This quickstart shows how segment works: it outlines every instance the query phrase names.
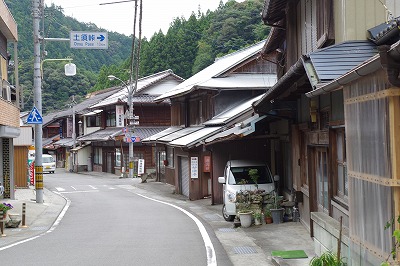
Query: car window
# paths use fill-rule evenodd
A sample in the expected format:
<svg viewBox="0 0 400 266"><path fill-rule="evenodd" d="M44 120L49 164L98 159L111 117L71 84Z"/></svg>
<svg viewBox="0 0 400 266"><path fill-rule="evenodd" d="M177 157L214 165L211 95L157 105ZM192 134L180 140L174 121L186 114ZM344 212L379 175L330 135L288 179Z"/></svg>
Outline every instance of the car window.
<svg viewBox="0 0 400 266"><path fill-rule="evenodd" d="M53 157L42 157L42 162L45 163L50 163L54 162L54 161Z"/></svg>
<svg viewBox="0 0 400 266"><path fill-rule="evenodd" d="M233 176L235 181L234 183L238 184L243 179L247 181L247 184L254 184L254 181L250 178L249 174L249 170L252 169L257 169L259 177L257 183L260 184L272 183L273 182L269 171L267 167L263 166L252 166L250 167L231 167L231 172Z"/></svg>

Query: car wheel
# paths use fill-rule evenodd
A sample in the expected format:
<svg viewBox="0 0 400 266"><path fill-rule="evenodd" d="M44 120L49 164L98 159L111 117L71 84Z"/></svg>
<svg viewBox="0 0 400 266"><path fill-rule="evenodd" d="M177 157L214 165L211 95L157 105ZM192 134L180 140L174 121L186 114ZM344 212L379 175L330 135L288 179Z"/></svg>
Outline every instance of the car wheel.
<svg viewBox="0 0 400 266"><path fill-rule="evenodd" d="M235 217L234 215L230 215L226 213L226 208L225 203L222 208L222 214L223 216L226 221L233 221Z"/></svg>

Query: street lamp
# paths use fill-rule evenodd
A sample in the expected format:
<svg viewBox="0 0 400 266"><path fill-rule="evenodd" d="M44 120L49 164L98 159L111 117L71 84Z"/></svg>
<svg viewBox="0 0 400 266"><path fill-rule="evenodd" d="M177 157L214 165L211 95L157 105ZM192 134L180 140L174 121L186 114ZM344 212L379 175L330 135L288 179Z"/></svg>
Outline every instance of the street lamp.
<svg viewBox="0 0 400 266"><path fill-rule="evenodd" d="M113 75L109 75L108 78L110 81L117 80L119 81L127 88L128 92L128 98L129 114L127 118L129 122L128 121L127 132L129 137L131 137L131 133L133 133L133 129L134 125L133 121L134 117L133 112L133 104L132 97L134 92L133 90L133 86L128 86L124 81L117 77ZM133 178L133 142L130 138L129 142L129 178Z"/></svg>

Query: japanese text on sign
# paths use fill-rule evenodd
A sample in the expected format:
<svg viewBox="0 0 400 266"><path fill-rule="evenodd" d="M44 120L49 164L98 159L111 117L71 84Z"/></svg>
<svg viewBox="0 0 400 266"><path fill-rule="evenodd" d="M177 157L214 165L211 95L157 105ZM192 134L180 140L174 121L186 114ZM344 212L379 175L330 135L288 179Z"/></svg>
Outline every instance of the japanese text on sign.
<svg viewBox="0 0 400 266"><path fill-rule="evenodd" d="M191 157L191 178L194 179L198 178L198 157Z"/></svg>

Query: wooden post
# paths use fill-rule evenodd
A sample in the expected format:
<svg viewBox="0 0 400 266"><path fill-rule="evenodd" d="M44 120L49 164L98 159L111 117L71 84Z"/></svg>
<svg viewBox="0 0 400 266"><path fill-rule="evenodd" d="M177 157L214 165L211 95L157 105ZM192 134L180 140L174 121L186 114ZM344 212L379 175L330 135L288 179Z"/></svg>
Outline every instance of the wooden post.
<svg viewBox="0 0 400 266"><path fill-rule="evenodd" d="M337 257L338 261L340 261L341 255L341 249L342 233L342 218L344 217L340 216L340 223L339 236L337 250Z"/></svg>
<svg viewBox="0 0 400 266"><path fill-rule="evenodd" d="M27 228L26 223L26 217L25 219L26 213L26 203L23 203L22 208L22 224L21 226L25 228L26 226Z"/></svg>
<svg viewBox="0 0 400 266"><path fill-rule="evenodd" d="M389 99L389 110L390 132L391 154L392 163L391 161L392 167L392 179L400 179L400 137L399 139L400 133L400 96L390 96ZM395 186L397 187L393 187L394 207L394 215L396 221L400 215L400 186ZM400 261L400 251L397 251L396 258L397 261ZM395 227L396 230L400 230L400 224L396 222Z"/></svg>
<svg viewBox="0 0 400 266"><path fill-rule="evenodd" d="M3 237L7 236L4 233L5 220L4 219L4 213L1 209L0 211L0 226L1 236Z"/></svg>

